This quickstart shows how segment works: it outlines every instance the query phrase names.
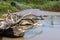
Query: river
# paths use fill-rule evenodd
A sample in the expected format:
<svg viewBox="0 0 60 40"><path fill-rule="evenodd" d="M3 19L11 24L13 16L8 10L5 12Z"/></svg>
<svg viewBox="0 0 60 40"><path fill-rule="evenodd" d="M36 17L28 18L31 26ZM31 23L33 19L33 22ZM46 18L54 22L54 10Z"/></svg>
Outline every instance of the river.
<svg viewBox="0 0 60 40"><path fill-rule="evenodd" d="M0 37L0 40L60 40L60 16L55 16L53 17L49 16L44 20L38 20L38 23L41 23L45 25L42 27L37 27L34 29L30 30L30 31L25 33L24 37L16 38L12 38L4 37ZM53 21L53 25L51 24ZM51 20L51 18L52 18L52 19Z"/></svg>

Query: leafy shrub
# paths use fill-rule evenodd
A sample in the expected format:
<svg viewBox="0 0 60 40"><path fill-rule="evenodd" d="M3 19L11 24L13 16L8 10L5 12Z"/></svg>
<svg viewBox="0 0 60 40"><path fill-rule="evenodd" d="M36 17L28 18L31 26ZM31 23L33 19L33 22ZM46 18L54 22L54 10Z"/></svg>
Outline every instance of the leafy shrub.
<svg viewBox="0 0 60 40"><path fill-rule="evenodd" d="M16 3L15 2L11 2L12 7L13 6L16 6Z"/></svg>
<svg viewBox="0 0 60 40"><path fill-rule="evenodd" d="M8 12L9 9L12 13L13 12L20 11L15 7L10 5L10 3L6 2L0 2L0 14L3 14Z"/></svg>
<svg viewBox="0 0 60 40"><path fill-rule="evenodd" d="M27 9L31 9L32 7L28 5L19 3L16 2L16 8L21 9L19 10Z"/></svg>
<svg viewBox="0 0 60 40"><path fill-rule="evenodd" d="M56 2L58 3L52 7L51 10L51 11L55 11L60 12L60 2Z"/></svg>
<svg viewBox="0 0 60 40"><path fill-rule="evenodd" d="M54 2L50 2L46 4L42 5L41 9L43 10L54 11L60 11L60 1L56 2L58 1L52 1Z"/></svg>

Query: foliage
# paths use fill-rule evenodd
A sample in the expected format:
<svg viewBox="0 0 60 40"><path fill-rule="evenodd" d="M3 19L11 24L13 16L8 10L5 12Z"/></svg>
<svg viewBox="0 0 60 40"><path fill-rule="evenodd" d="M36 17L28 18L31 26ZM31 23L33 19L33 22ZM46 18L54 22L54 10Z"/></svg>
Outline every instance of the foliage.
<svg viewBox="0 0 60 40"><path fill-rule="evenodd" d="M0 14L8 13L8 10L10 10L10 12L15 12L26 9L37 8L41 10L54 11L60 11L60 7L59 3L60 5L60 0L0 0Z"/></svg>
<svg viewBox="0 0 60 40"><path fill-rule="evenodd" d="M11 2L12 7L13 6L16 6L16 3L15 2Z"/></svg>
<svg viewBox="0 0 60 40"><path fill-rule="evenodd" d="M58 12L59 11L60 12L60 5L59 4L60 4L60 0L44 0L43 2L42 0L34 0L34 1L31 0L31 1L27 2L27 0L24 0L23 2L26 3L27 5L30 5L32 8L37 8L41 10L54 11ZM37 1L41 1L41 2L37 2ZM44 1L46 1L44 2ZM36 1L36 2L35 2Z"/></svg>
<svg viewBox="0 0 60 40"><path fill-rule="evenodd" d="M10 11L11 12L15 12L19 10L17 8L10 5L10 3L6 2L0 2L0 14L3 14L8 12L9 9Z"/></svg>
<svg viewBox="0 0 60 40"><path fill-rule="evenodd" d="M60 12L60 1L54 1L52 2L51 0L50 2L40 6L40 9L49 11L53 11Z"/></svg>
<svg viewBox="0 0 60 40"><path fill-rule="evenodd" d="M21 10L31 8L30 6L23 4L21 4L17 2L13 1L11 2L1 1L0 4L0 14L8 13L8 10L10 10L10 12L17 12Z"/></svg>
<svg viewBox="0 0 60 40"><path fill-rule="evenodd" d="M15 1L16 5L16 8L21 10L26 9L31 9L32 7L28 5L16 2Z"/></svg>
<svg viewBox="0 0 60 40"><path fill-rule="evenodd" d="M46 0L22 0L22 2L28 3L39 4L43 4L48 1Z"/></svg>

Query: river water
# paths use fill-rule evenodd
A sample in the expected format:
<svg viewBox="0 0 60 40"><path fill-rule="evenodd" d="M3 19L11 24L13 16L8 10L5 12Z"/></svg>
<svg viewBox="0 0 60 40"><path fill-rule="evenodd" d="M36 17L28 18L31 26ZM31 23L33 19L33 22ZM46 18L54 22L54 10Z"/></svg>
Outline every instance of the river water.
<svg viewBox="0 0 60 40"><path fill-rule="evenodd" d="M42 27L37 26L35 29L30 30L30 31L25 33L24 37L18 38L13 38L1 37L0 40L60 40L60 16L48 16L48 18L47 16L45 20L38 20L38 23L44 24L44 26Z"/></svg>

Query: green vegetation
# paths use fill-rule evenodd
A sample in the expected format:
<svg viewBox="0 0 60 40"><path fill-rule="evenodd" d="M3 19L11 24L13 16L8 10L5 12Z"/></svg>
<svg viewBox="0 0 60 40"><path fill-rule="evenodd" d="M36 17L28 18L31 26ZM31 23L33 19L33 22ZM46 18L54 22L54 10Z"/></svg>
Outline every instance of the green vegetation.
<svg viewBox="0 0 60 40"><path fill-rule="evenodd" d="M10 11L11 12L15 12L19 10L15 7L13 6L11 6L9 2L0 2L0 14L3 14L8 12L9 9Z"/></svg>
<svg viewBox="0 0 60 40"><path fill-rule="evenodd" d="M42 10L53 11L60 12L60 1L50 1L50 2L42 5L41 4L39 8Z"/></svg>
<svg viewBox="0 0 60 40"><path fill-rule="evenodd" d="M29 1L25 0L21 2L24 3L22 2L27 3L25 4L29 5L33 8L37 8L41 10L52 11L60 12L60 0L27 0Z"/></svg>
<svg viewBox="0 0 60 40"><path fill-rule="evenodd" d="M15 8L16 7L18 9L22 10L27 9L31 9L32 7L28 5L21 3L15 2L16 4Z"/></svg>
<svg viewBox="0 0 60 40"><path fill-rule="evenodd" d="M10 12L16 12L26 9L36 8L42 10L53 11L60 12L60 0L0 0L0 14L8 13L8 10L10 10Z"/></svg>
<svg viewBox="0 0 60 40"><path fill-rule="evenodd" d="M24 4L19 3L15 1L10 2L6 1L1 1L0 4L0 14L3 14L8 13L8 9L11 13L20 11L24 9L28 9L32 7L29 6Z"/></svg>

